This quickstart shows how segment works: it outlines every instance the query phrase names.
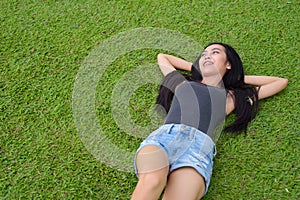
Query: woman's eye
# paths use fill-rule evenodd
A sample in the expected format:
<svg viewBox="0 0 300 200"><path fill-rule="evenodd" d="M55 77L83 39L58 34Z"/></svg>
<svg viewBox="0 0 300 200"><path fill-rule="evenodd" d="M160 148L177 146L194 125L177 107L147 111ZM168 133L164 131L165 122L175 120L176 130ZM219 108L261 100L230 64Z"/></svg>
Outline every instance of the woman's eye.
<svg viewBox="0 0 300 200"><path fill-rule="evenodd" d="M219 51L213 51L213 54L219 54Z"/></svg>

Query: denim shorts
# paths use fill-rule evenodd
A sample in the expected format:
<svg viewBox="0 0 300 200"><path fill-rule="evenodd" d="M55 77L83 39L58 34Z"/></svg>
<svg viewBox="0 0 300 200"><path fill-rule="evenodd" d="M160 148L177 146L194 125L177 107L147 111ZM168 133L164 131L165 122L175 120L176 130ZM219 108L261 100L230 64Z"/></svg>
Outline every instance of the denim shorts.
<svg viewBox="0 0 300 200"><path fill-rule="evenodd" d="M186 125L180 124L165 124L150 134L141 144L137 151L137 152L144 147L150 145L154 145L160 147L165 153L168 159L169 173L176 169L183 167L191 167L195 169L204 179L206 184L206 192L207 192L209 185L212 173L213 165L213 159L216 154L215 144L209 136L195 128ZM138 171L136 165L137 156L135 159L135 171L138 175Z"/></svg>

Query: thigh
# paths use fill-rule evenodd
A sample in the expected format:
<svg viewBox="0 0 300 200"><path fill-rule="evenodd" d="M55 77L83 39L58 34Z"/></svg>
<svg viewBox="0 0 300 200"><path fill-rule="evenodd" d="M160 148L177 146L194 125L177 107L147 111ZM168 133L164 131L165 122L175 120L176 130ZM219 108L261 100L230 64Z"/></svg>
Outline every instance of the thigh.
<svg viewBox="0 0 300 200"><path fill-rule="evenodd" d="M155 145L148 145L143 147L138 151L136 155L135 162L136 171L138 175L139 176L146 173L154 172L160 170L164 168L168 171L169 167L169 160L167 155L164 150L160 147Z"/></svg>
<svg viewBox="0 0 300 200"><path fill-rule="evenodd" d="M169 176L163 199L164 200L194 200L199 199L204 195L205 191L205 182L203 178L194 168L190 167L183 167L173 171Z"/></svg>
<svg viewBox="0 0 300 200"><path fill-rule="evenodd" d="M167 161L167 157L164 151L160 147L153 145L148 145L141 148L138 152L136 156L136 170L138 174L139 180L133 193L131 198L132 200L139 199L145 199L149 200L158 199L162 192L166 184L169 171L169 165Z"/></svg>

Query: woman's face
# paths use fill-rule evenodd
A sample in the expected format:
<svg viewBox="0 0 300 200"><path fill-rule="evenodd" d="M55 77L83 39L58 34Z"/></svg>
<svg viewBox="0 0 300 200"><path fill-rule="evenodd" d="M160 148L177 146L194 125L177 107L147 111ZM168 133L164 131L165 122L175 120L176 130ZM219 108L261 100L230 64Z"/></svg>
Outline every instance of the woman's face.
<svg viewBox="0 0 300 200"><path fill-rule="evenodd" d="M230 63L227 60L225 49L222 45L216 44L214 44L209 46L201 53L199 61L200 70L202 74L203 77L206 77L220 75L222 78L228 69L229 70L231 67Z"/></svg>

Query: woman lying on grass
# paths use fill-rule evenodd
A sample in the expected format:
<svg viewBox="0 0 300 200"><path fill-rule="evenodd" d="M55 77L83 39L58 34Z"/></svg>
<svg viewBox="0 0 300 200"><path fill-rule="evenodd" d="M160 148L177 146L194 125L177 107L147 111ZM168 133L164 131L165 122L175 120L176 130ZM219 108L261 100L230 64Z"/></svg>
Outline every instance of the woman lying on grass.
<svg viewBox="0 0 300 200"><path fill-rule="evenodd" d="M216 153L213 138L213 133L218 124L222 123L227 115L234 111L236 116L235 121L223 130L238 133L246 131L247 125L256 116L258 105L258 100L271 96L281 91L287 86L288 80L284 78L265 76L245 76L243 67L240 57L231 46L221 43L210 43L193 64L189 62L171 55L158 54L158 64L164 76L157 99L157 104L161 105L167 112L165 123L158 129L150 134L141 144L137 151L135 162L135 167L139 180L132 195L132 200L147 200L158 199L164 189L163 200L189 200L200 199L208 191L213 165L213 159ZM191 76L181 74L176 69L191 71Z"/></svg>

